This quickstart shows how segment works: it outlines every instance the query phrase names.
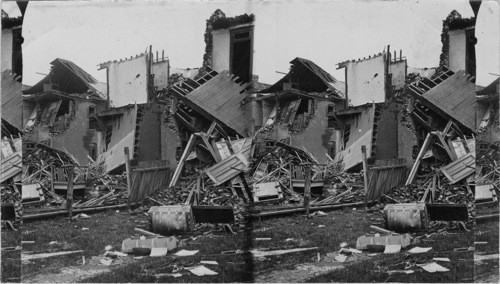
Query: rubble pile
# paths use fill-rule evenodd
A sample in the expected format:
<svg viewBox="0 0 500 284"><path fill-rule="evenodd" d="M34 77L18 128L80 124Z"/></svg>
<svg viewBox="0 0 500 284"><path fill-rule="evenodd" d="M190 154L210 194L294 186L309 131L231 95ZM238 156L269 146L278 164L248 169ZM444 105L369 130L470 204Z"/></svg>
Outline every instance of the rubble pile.
<svg viewBox="0 0 500 284"><path fill-rule="evenodd" d="M65 206L65 197L56 193L54 189L54 184L62 180L66 180L66 186L69 175L69 171L72 171L74 186L78 183L86 189L90 189L89 194L75 196L75 199L81 199L74 203L74 207L82 207L102 205L107 205L125 202L127 189L125 173L120 175L110 175L105 172L102 166L96 164L90 163L86 166L79 166L75 159L71 155L66 153L41 144L37 144L35 150L27 151L23 158L22 185L31 185L36 184L41 191L43 195L36 207Z"/></svg>

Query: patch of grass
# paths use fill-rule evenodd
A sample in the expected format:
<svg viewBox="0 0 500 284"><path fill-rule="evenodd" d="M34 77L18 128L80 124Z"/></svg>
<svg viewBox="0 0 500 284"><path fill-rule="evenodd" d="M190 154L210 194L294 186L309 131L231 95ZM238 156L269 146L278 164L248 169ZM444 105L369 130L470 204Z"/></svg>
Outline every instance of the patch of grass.
<svg viewBox="0 0 500 284"><path fill-rule="evenodd" d="M30 276L57 272L64 267L80 265L81 255L83 255L88 259L103 253L105 245L111 245L119 252L123 240L134 235L141 235L132 230L137 227L149 230L149 217L144 214L130 215L126 213L110 211L90 215L89 219L79 219L69 222L67 218L61 217L30 222L25 224L23 229L26 233L24 239L35 241L34 245L28 245L25 249L37 252L63 251L70 250L84 250L83 254L68 255L36 260L29 264L23 265L23 276ZM190 257L177 257L169 264L172 255L175 251L169 252L167 257L161 258L146 258L127 264L119 266L110 266L111 272L106 272L85 280L81 282L107 283L156 282L155 273L170 273L174 264L178 266L193 266L199 264L199 260L216 260L220 265L206 265L206 267L218 272L219 275L199 277L188 271L181 272L184 276L179 278L161 277L158 281L165 282L240 282L245 281L245 273L252 273L246 270L243 254L227 255L222 255L221 251L236 250L242 250L245 240L244 232L240 231L235 235L213 230L211 234L205 234L201 231L176 236L180 239L184 239L182 249L199 250L197 255ZM57 241L56 245L48 245L52 241ZM188 238L198 235L193 239Z"/></svg>
<svg viewBox="0 0 500 284"><path fill-rule="evenodd" d="M498 219L493 219L487 222L483 222L476 224L475 233L475 242L488 242L485 244L475 244L475 252L478 254L499 254L499 223ZM497 258L492 260L486 260L478 262L475 262L474 270L476 279L478 278L482 279L486 277L494 275L498 280L499 270L499 262ZM479 280L477 281L481 282L484 280Z"/></svg>
<svg viewBox="0 0 500 284"><path fill-rule="evenodd" d="M20 282L21 278L20 250L15 250L11 251L7 250L2 250L1 255L1 282ZM1 244L2 248L21 246L21 235L20 231L2 230L1 235Z"/></svg>
<svg viewBox="0 0 500 284"><path fill-rule="evenodd" d="M444 282L472 282L474 278L473 251L459 252L452 251L455 248L473 246L473 231L468 232L458 231L449 231L449 234L437 235L431 237L411 246L432 247L433 249L427 253L417 254L413 254L405 253L406 248L400 253L393 255L385 255L381 254L367 260L362 261L358 263L347 264L345 268L309 279L307 282L402 282L406 283L425 282L431 282L435 283ZM429 273L414 265L417 264L432 262L432 257L448 257L451 262L439 262L437 263L451 270L448 272L443 272ZM396 270L405 269L405 267L409 267L416 272L409 275L401 273L391 274L385 273L389 270Z"/></svg>
<svg viewBox="0 0 500 284"><path fill-rule="evenodd" d="M124 212L107 211L90 215L89 219L77 219L71 222L65 217L55 217L55 218L25 222L23 226L23 241L34 241L34 244L24 244L23 250L36 253L61 251L84 250L83 254L77 254L54 257L44 259L34 260L27 264L22 265L23 273L23 277L41 273L55 272L61 268L77 264L82 259L82 255L88 259L103 253L106 245L112 245L116 250L120 250L122 241L134 234L134 228L147 223L140 223L149 219L144 214L130 215ZM54 241L58 243L50 245L48 244ZM84 228L89 228L86 230L81 230ZM147 227L140 227L147 229Z"/></svg>
<svg viewBox="0 0 500 284"><path fill-rule="evenodd" d="M155 282L168 283L188 283L205 282L209 283L216 282L244 282L245 263L242 255L227 255L207 256L202 254L191 257L177 257L172 260L172 257L156 258L146 258L134 263L114 270L109 273L101 274L91 278L86 279L81 282L88 283L128 283L132 282L141 283L151 283ZM218 273L218 275L214 275L199 277L186 270L178 271L184 276L176 278L167 276L156 278L154 274L165 273L172 273L173 265L186 267L198 264L200 260L214 260L218 262L218 265L204 265L208 268Z"/></svg>
<svg viewBox="0 0 500 284"><path fill-rule="evenodd" d="M367 213L362 209L352 210L352 207L340 210L324 212L328 214L322 217L316 216L310 219L306 219L304 215L295 215L284 217L276 217L254 222L253 238L272 238L272 241L254 241L254 248L278 249L282 249L302 247L319 247L318 250L302 252L270 257L262 261L256 261L256 273L259 274L274 270L293 269L295 265L306 262L310 262L315 260L319 251L323 255L340 249L339 245L346 241L350 247L355 247L357 238L362 235L367 234L369 225L382 218L381 212ZM287 238L293 238L293 241L285 242ZM269 228L269 230L261 230L265 228ZM318 227L321 225L325 225L325 227Z"/></svg>

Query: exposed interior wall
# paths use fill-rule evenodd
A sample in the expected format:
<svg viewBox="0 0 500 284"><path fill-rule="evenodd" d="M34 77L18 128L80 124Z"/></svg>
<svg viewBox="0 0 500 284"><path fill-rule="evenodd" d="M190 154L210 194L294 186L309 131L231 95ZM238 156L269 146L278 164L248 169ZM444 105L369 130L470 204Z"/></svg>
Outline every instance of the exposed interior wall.
<svg viewBox="0 0 500 284"><path fill-rule="evenodd" d="M113 117L105 122L106 129L102 135L102 137L106 146L106 152L99 155L96 162L104 164L107 172L111 171L125 164L124 148L128 146L131 160L133 158L135 142L135 132L137 116L137 104L134 107L126 109L122 115ZM111 135L107 135L107 130L111 128ZM107 143L107 137L110 136L109 144Z"/></svg>
<svg viewBox="0 0 500 284"><path fill-rule="evenodd" d="M113 107L119 107L135 103L139 104L146 103L148 98L147 85L147 55L142 55L135 58L124 61L111 63L108 68L109 76L108 80L110 104Z"/></svg>
<svg viewBox="0 0 500 284"><path fill-rule="evenodd" d="M13 34L11 29L4 29L6 30L2 30L1 41L1 71L3 71L7 69L12 70L12 58L13 38Z"/></svg>
<svg viewBox="0 0 500 284"><path fill-rule="evenodd" d="M385 101L385 84L384 80L385 62L385 54L384 54L357 62L348 62L346 65L347 71L347 75L346 79L348 88L347 93L350 105L357 106L373 102L377 103Z"/></svg>
<svg viewBox="0 0 500 284"><path fill-rule="evenodd" d="M347 170L357 165L362 162L361 149L362 144L366 146L367 153L367 157L370 157L372 152L372 131L374 123L375 109L375 105L366 105L368 106L359 107L361 113L343 117L341 118L345 126L349 126L349 138L345 144L344 139L344 135L347 131L347 127L343 132L342 135L338 135L336 143L344 150L339 152L335 158L336 161L342 159L345 169Z"/></svg>
<svg viewBox="0 0 500 284"><path fill-rule="evenodd" d="M311 116L307 125L301 132L290 132L290 126L282 123L275 123L265 132L259 135L268 139L281 140L288 139L290 145L302 149L304 147L316 157L320 163L326 163L327 159L325 154L329 153L331 145L335 145L336 135L336 131L332 128L328 128L328 120L326 116L327 110L327 106L334 102L321 100L312 100L314 103L314 114ZM271 104L274 105L274 101L262 101L263 103L259 106L263 106L267 113L270 113L272 108ZM263 112L254 112L261 116ZM266 118L267 121L268 114Z"/></svg>
<svg viewBox="0 0 500 284"><path fill-rule="evenodd" d="M75 100L75 115L71 121L69 127L62 133L50 133L49 127L38 124L34 126L33 131L25 134L25 138L39 143L47 141L51 147L64 151L66 150L74 156L80 164L85 164L88 162L89 148L90 143L97 143L97 135L95 130L89 130L89 121L88 114L89 106L96 106L93 102Z"/></svg>
<svg viewBox="0 0 500 284"><path fill-rule="evenodd" d="M212 32L213 39L212 60L212 68L218 72L221 72L225 70L230 70L230 29L219 29L221 30L216 30Z"/></svg>
<svg viewBox="0 0 500 284"><path fill-rule="evenodd" d="M314 114L304 131L290 135L290 144L295 147L302 149L304 147L317 158L320 163L326 163L328 159L325 154L329 153L329 142L335 142L335 130L328 128L328 120L326 116L327 110L327 106L333 103L330 101L314 100Z"/></svg>
<svg viewBox="0 0 500 284"><path fill-rule="evenodd" d="M390 67L389 73L392 73L392 84L395 88L397 90L401 89L404 87L406 76L406 70L407 64L406 60L399 60L401 61L391 62Z"/></svg>
<svg viewBox="0 0 500 284"><path fill-rule="evenodd" d="M161 113L160 106L157 104L153 104L148 108L144 108L143 113L142 122L140 123L139 134L139 141L137 142L138 154L138 161L142 161L161 160L161 131L160 127Z"/></svg>
<svg viewBox="0 0 500 284"><path fill-rule="evenodd" d="M169 64L167 60L163 60L165 61L158 61L153 63L152 68L152 72L154 75L154 86L160 89L166 88L168 85Z"/></svg>
<svg viewBox="0 0 500 284"><path fill-rule="evenodd" d="M122 115L116 116L110 119L105 122L106 128L111 127L112 129L112 133L111 138L109 144L107 148L108 150L116 145L130 133L135 131L137 115L137 106L135 106L128 108L124 111ZM131 153L133 148L130 148ZM103 135L106 136L106 134Z"/></svg>
<svg viewBox="0 0 500 284"><path fill-rule="evenodd" d="M359 139L369 131L373 128L374 119L375 107L371 105L367 105L369 106L361 107L361 113L349 116L344 119L343 122L346 125L350 125L350 129L349 138L344 148L350 147L355 141ZM343 141L339 144L344 145Z"/></svg>
<svg viewBox="0 0 500 284"><path fill-rule="evenodd" d="M454 30L449 32L449 67L452 71L456 72L460 70L466 70L466 30Z"/></svg>

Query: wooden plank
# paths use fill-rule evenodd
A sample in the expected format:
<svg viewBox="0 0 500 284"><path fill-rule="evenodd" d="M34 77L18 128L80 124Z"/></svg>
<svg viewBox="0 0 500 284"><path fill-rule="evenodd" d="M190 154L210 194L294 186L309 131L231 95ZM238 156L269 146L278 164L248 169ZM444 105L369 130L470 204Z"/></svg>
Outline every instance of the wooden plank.
<svg viewBox="0 0 500 284"><path fill-rule="evenodd" d="M131 195L132 181L130 167L130 162L129 149L128 147L124 147L125 162L126 170L127 189L127 193L128 209L130 213Z"/></svg>
<svg viewBox="0 0 500 284"><path fill-rule="evenodd" d="M475 173L475 158L474 153L470 153L466 155L443 167L441 170L445 175L451 182L453 184Z"/></svg>
<svg viewBox="0 0 500 284"><path fill-rule="evenodd" d="M365 186L365 196L369 195L368 194L368 186L369 188L368 181L368 170L369 172L367 159L366 152L366 147L367 146L363 145L361 147L362 158L363 170L363 175Z"/></svg>
<svg viewBox="0 0 500 284"><path fill-rule="evenodd" d="M225 159L206 170L205 173L213 180L216 185L219 185L225 182L234 177L244 170L248 167L249 163L244 155L237 153Z"/></svg>
<svg viewBox="0 0 500 284"><path fill-rule="evenodd" d="M436 131L435 134L438 138L440 141L442 146L445 150L452 161L453 161L457 159L456 155L452 149L454 148L451 148L450 150L449 144L445 141L445 137L438 131Z"/></svg>
<svg viewBox="0 0 500 284"><path fill-rule="evenodd" d="M306 165L305 168L305 177L304 196L304 203L305 213L307 217L309 214L310 206L309 202L310 200L311 180L311 167L310 165Z"/></svg>
<svg viewBox="0 0 500 284"><path fill-rule="evenodd" d="M196 137L193 135L191 135L189 140L178 164L170 182L169 187L171 187L175 186L177 182L185 162L194 145L195 139Z"/></svg>
<svg viewBox="0 0 500 284"><path fill-rule="evenodd" d="M431 142L432 138L431 133L428 133L425 140L414 163L407 180L405 184L406 185L413 183L413 181L417 172L419 165L421 160L425 154Z"/></svg>
<svg viewBox="0 0 500 284"><path fill-rule="evenodd" d="M68 173L68 181L67 200L67 207L68 217L70 218L72 217L73 203L73 181L74 167L70 167Z"/></svg>

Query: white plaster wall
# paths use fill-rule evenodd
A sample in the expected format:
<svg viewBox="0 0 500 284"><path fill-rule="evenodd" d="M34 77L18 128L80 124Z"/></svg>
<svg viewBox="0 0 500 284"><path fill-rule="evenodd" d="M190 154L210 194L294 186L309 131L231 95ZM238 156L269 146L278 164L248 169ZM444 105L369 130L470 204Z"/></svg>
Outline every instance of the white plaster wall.
<svg viewBox="0 0 500 284"><path fill-rule="evenodd" d="M12 30L8 29L6 30L2 30L1 43L1 70L3 71L7 69L12 70L12 51L13 37Z"/></svg>
<svg viewBox="0 0 500 284"><path fill-rule="evenodd" d="M147 67L146 54L130 60L112 63L109 67L109 93L111 107L119 107L135 103L139 104L147 102Z"/></svg>
<svg viewBox="0 0 500 284"><path fill-rule="evenodd" d="M336 160L342 159L344 165L344 169L347 170L356 165L362 162L361 146L366 145L366 153L367 157L371 157L371 150L372 146L371 142L372 138L372 130L370 129L350 146L336 156Z"/></svg>
<svg viewBox="0 0 500 284"><path fill-rule="evenodd" d="M390 65L390 69L389 73L392 73L392 85L394 85L396 90L403 88L405 82L406 72L406 60L402 60L404 61L392 62Z"/></svg>
<svg viewBox="0 0 500 284"><path fill-rule="evenodd" d="M152 67L152 72L154 75L154 86L159 88L160 89L167 87L168 83L168 62L166 61L163 61L159 62L155 62Z"/></svg>
<svg viewBox="0 0 500 284"><path fill-rule="evenodd" d="M218 72L225 70L229 71L230 65L230 31L225 29L221 30L217 30L212 32L213 38L212 63L212 68Z"/></svg>
<svg viewBox="0 0 500 284"><path fill-rule="evenodd" d="M347 65L347 78L348 98L352 106L357 106L372 102L376 103L385 101L384 74L384 68L385 60L383 55L378 56L358 62L349 62Z"/></svg>
<svg viewBox="0 0 500 284"><path fill-rule="evenodd" d="M449 67L452 71L456 72L460 70L465 70L466 64L466 35L465 30L456 30L454 31L450 31L449 36Z"/></svg>

